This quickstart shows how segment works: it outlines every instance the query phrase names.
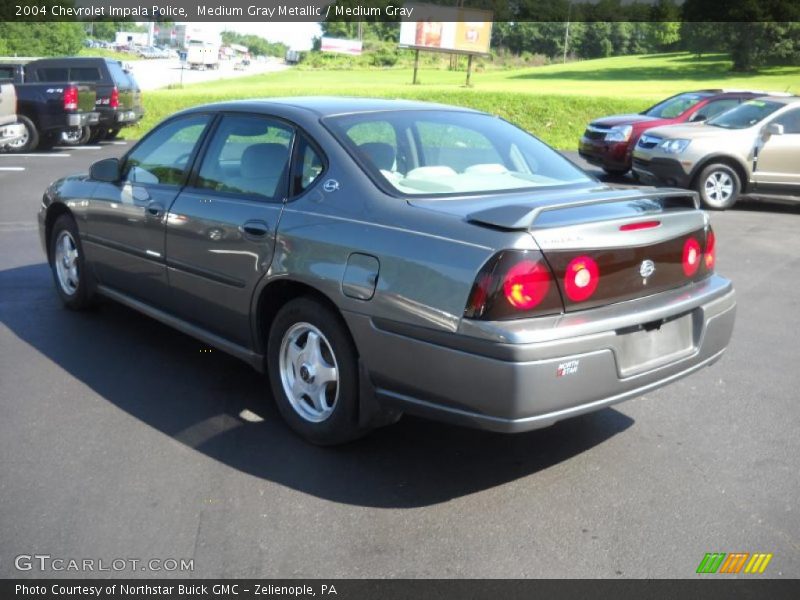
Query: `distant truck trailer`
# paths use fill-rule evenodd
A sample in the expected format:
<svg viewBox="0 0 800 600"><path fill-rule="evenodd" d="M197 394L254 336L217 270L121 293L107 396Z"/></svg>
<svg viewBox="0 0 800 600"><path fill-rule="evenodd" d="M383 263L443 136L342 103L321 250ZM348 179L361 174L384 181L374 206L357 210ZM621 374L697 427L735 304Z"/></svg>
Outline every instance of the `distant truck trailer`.
<svg viewBox="0 0 800 600"><path fill-rule="evenodd" d="M187 45L187 55L186 62L190 69L198 69L202 70L209 69L218 69L220 64L219 54L220 48L218 44L211 43L198 40L192 40Z"/></svg>

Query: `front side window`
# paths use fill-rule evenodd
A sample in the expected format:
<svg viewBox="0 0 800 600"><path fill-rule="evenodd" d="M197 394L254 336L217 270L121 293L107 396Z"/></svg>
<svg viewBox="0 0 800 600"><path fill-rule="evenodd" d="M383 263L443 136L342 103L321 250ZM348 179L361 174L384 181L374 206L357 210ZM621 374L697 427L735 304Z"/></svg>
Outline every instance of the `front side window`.
<svg viewBox="0 0 800 600"><path fill-rule="evenodd" d="M326 125L374 178L387 184L402 194L417 195L437 195L507 191L588 182L592 180L558 153L531 135L501 119L486 114L441 110L419 110L346 115L325 119Z"/></svg>
<svg viewBox="0 0 800 600"><path fill-rule="evenodd" d="M190 159L210 120L210 116L199 114L176 119L162 125L147 137L128 155L123 168L123 181L141 184L182 185L184 180Z"/></svg>
<svg viewBox="0 0 800 600"><path fill-rule="evenodd" d="M196 187L226 193L250 195L269 200L281 201L285 195L285 180L294 133L291 127L272 119L256 115L226 115L222 120L212 138L200 169Z"/></svg>
<svg viewBox="0 0 800 600"><path fill-rule="evenodd" d="M797 109L790 110L778 116L773 122L777 124L783 125L785 134L800 134L800 108L795 108Z"/></svg>
<svg viewBox="0 0 800 600"><path fill-rule="evenodd" d="M713 126L728 129L744 129L752 126L758 123L783 106L781 103L763 100L750 100L733 109L708 120L707 124Z"/></svg>
<svg viewBox="0 0 800 600"><path fill-rule="evenodd" d="M651 117L667 119L678 117L709 96L703 94L685 93L669 98L658 104L646 110L643 114Z"/></svg>

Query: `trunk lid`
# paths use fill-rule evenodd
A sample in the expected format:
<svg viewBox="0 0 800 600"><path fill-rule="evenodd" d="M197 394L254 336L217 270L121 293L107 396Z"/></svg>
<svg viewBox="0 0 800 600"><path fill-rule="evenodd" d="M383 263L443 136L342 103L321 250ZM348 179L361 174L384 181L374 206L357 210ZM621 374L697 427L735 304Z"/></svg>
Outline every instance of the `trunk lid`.
<svg viewBox="0 0 800 600"><path fill-rule="evenodd" d="M705 278L713 266L705 268L704 257L709 229L706 214L697 209L696 195L684 190L654 189L616 189L603 186L594 189L536 195L527 199L482 200L479 207L473 202L474 211L465 213L464 201L420 201L416 199L411 203L461 216L474 225L501 230L530 232L554 275L566 312L576 311L651 295Z"/></svg>

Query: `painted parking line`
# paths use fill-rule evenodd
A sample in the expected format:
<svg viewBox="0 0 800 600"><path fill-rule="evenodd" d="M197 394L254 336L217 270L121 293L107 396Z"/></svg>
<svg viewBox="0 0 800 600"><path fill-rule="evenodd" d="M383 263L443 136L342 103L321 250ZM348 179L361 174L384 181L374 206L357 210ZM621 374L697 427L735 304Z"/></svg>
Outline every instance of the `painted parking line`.
<svg viewBox="0 0 800 600"><path fill-rule="evenodd" d="M126 145L129 143L125 141L109 141L111 142L106 142L106 144L113 145Z"/></svg>
<svg viewBox="0 0 800 600"><path fill-rule="evenodd" d="M22 167L12 166L8 167L0 166L0 171L24 171L26 167Z"/></svg>
<svg viewBox="0 0 800 600"><path fill-rule="evenodd" d="M72 156L68 153L14 153L6 154L0 153L0 158L5 157L13 158L26 157L48 158L51 157L67 157Z"/></svg>
<svg viewBox="0 0 800 600"><path fill-rule="evenodd" d="M80 151L81 150L98 150L103 148L97 145L93 145L91 146L55 146L56 149L70 150L71 151L76 150Z"/></svg>

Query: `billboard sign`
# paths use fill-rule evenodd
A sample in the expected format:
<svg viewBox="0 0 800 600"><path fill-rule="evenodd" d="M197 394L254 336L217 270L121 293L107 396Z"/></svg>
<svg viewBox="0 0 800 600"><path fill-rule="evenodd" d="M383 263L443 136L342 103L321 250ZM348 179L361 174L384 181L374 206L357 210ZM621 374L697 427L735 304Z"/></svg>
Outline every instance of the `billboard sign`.
<svg viewBox="0 0 800 600"><path fill-rule="evenodd" d="M403 21L400 25L400 46L404 47L438 51L471 54L489 54L493 13L489 11L465 8L457 8L418 4L406 4L413 7L414 21Z"/></svg>
<svg viewBox="0 0 800 600"><path fill-rule="evenodd" d="M342 53L352 55L362 55L362 42L358 40L341 39L326 37L322 37L321 42L321 52L327 52Z"/></svg>

